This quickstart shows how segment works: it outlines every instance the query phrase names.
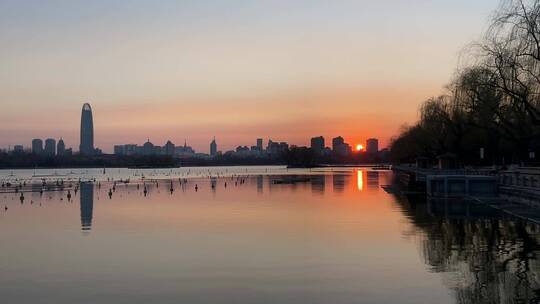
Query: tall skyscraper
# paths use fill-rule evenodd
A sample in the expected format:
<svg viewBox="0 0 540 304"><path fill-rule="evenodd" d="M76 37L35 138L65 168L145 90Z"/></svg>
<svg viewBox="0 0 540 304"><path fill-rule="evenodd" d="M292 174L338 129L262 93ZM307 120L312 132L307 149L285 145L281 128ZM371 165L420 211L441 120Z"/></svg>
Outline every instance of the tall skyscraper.
<svg viewBox="0 0 540 304"><path fill-rule="evenodd" d="M325 147L325 141L323 136L318 136L320 137L315 137L311 138L311 148L314 152L319 153L323 151Z"/></svg>
<svg viewBox="0 0 540 304"><path fill-rule="evenodd" d="M36 155L41 155L43 152L43 141L40 139L33 139L32 142L32 153Z"/></svg>
<svg viewBox="0 0 540 304"><path fill-rule="evenodd" d="M217 144L215 138L214 136L214 138L210 144L210 154L211 156L215 156L217 153Z"/></svg>
<svg viewBox="0 0 540 304"><path fill-rule="evenodd" d="M66 155L65 154L65 146L64 142L62 138L61 137L57 144L57 155L62 156Z"/></svg>
<svg viewBox="0 0 540 304"><path fill-rule="evenodd" d="M94 144L94 138L93 121L92 110L89 104L85 103L83 106L81 116L80 141L80 146L79 150L81 155L92 155L95 153Z"/></svg>
<svg viewBox="0 0 540 304"><path fill-rule="evenodd" d="M263 139L261 138L257 138L257 148L259 151L263 151Z"/></svg>
<svg viewBox="0 0 540 304"><path fill-rule="evenodd" d="M370 154L375 154L379 151L378 144L378 139L374 138L371 138L366 141L366 152Z"/></svg>
<svg viewBox="0 0 540 304"><path fill-rule="evenodd" d="M45 154L46 155L51 157L56 155L56 140L51 138L49 138L45 140L45 146L44 150Z"/></svg>

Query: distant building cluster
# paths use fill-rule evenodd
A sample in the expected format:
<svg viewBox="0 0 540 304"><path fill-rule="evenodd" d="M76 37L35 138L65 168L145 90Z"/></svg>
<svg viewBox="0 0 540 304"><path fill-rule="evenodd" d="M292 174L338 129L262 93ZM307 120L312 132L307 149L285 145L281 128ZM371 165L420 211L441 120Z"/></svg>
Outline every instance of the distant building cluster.
<svg viewBox="0 0 540 304"><path fill-rule="evenodd" d="M346 157L350 155L353 151L353 147L347 143L345 141L343 137L339 136L332 139L332 144L331 148L325 146L325 138L321 136L311 138L311 149L318 155L325 156L329 156L333 155L342 157ZM380 153L378 142L378 139L374 138L369 138L366 142L365 147L362 151L371 156L375 156ZM365 146L359 146L362 148Z"/></svg>
<svg viewBox="0 0 540 304"><path fill-rule="evenodd" d="M183 146L176 146L169 139L163 146L155 145L148 140L143 145L131 144L114 145L114 154L121 156L154 156L165 155L182 158L183 157L197 157L210 158L222 156L249 157L264 157L281 155L289 149L288 143L284 142L275 142L269 139L267 147L263 147L263 139L261 138L256 139L256 144L252 146L238 146L236 149L223 152L223 151L218 150L218 146L215 136L210 143L209 154L200 153L196 153L194 149L185 142Z"/></svg>
<svg viewBox="0 0 540 304"><path fill-rule="evenodd" d="M114 154L120 156L156 156L160 155L178 157L193 156L196 154L193 148L187 145L186 141L183 146L177 146L169 140L163 146L155 145L148 139L147 142L142 145L130 144L114 145Z"/></svg>
<svg viewBox="0 0 540 304"><path fill-rule="evenodd" d="M239 146L234 150L223 152L218 150L216 139L214 138L210 144L210 156L213 157L221 155L248 157L270 157L282 155L292 147L294 147L285 142L276 142L270 139L269 139L266 147L263 147L263 139L259 137L256 141L256 145L250 147L246 146ZM345 142L344 138L340 136L333 138L331 147L326 147L325 137L321 136L311 138L310 148L319 156L323 156L332 157L330 156L347 157L353 154L353 148L349 144ZM365 148L362 152L372 156L378 155L380 151L378 145L378 140L375 138L371 138L366 141Z"/></svg>
<svg viewBox="0 0 540 304"><path fill-rule="evenodd" d="M332 139L332 144L331 148L325 146L325 137L321 136L311 138L311 149L318 155L325 156L338 155L336 156L346 157L352 153L352 149L350 145L346 143L343 137L339 136Z"/></svg>
<svg viewBox="0 0 540 304"><path fill-rule="evenodd" d="M228 156L251 157L264 157L271 156L280 155L288 149L289 145L284 142L276 142L269 140L266 148L263 147L263 139L261 138L256 139L256 144L249 147L247 146L239 146L234 150L227 151L222 154Z"/></svg>
<svg viewBox="0 0 540 304"><path fill-rule="evenodd" d="M60 156L65 156L72 155L73 152L71 148L66 149L65 144L62 138L59 139L58 144L54 138L49 138L45 140L45 145L42 139L33 139L31 147L31 153L35 155L51 157ZM22 152L24 150L22 146L15 146L13 151Z"/></svg>
<svg viewBox="0 0 540 304"><path fill-rule="evenodd" d="M269 140L266 149L263 145L263 138L256 138L256 144L252 146L238 146L235 150L223 151L218 150L218 146L215 136L210 143L209 154L198 153L184 141L184 146L176 146L169 139L163 146L155 145L148 139L143 145L131 144L114 145L114 154L121 156L151 156L166 155L176 157L216 157L225 155L226 156L249 157L261 157L281 155L289 149L288 143L284 142L276 142Z"/></svg>
<svg viewBox="0 0 540 304"><path fill-rule="evenodd" d="M217 144L214 137L214 139L211 143L210 148L211 153L210 154L211 157L223 155L227 156L242 157L250 157L254 158L271 157L281 155L288 150L289 146L287 142L275 142L270 139L265 149L263 143L263 138L256 138L256 144L251 146L238 146L235 150L231 150L223 152L217 150Z"/></svg>

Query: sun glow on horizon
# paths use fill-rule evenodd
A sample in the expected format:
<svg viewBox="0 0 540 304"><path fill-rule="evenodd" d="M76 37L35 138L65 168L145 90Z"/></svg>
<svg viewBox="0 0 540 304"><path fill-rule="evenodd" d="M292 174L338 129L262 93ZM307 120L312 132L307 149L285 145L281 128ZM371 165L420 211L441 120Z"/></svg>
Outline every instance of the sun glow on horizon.
<svg viewBox="0 0 540 304"><path fill-rule="evenodd" d="M362 151L364 148L362 144L357 144L356 147L356 151Z"/></svg>

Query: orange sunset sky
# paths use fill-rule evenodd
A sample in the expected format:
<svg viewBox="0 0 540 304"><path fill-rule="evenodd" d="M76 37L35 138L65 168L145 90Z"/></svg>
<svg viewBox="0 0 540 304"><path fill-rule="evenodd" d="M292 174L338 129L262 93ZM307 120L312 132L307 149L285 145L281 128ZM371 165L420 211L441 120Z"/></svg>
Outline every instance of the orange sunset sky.
<svg viewBox="0 0 540 304"><path fill-rule="evenodd" d="M80 112L83 102L89 102L93 107L96 146L110 153L114 144L143 143L148 137L155 144L163 145L168 138L179 146L185 140L199 152L208 152L209 141L216 135L219 150L228 150L240 145L254 145L257 137L306 146L312 136L325 135L328 146L332 137L341 135L351 144L364 143L368 137L378 137L384 147L403 124L411 123L417 118L418 105L428 97L441 93L457 68L461 50L474 40L479 38L497 2L484 0L430 1L247 1L226 1L51 1L47 7L32 1L0 1L0 133L0 147L5 148L18 144L29 146L32 138L63 137L68 147L78 149Z"/></svg>

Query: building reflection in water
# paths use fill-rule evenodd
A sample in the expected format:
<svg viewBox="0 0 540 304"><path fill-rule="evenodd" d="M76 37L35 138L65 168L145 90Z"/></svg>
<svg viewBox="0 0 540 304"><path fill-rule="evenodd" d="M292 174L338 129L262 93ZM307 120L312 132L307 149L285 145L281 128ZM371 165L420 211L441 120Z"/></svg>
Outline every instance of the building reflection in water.
<svg viewBox="0 0 540 304"><path fill-rule="evenodd" d="M379 171L373 171L370 170L366 171L367 182L366 185L368 189L372 189L377 190L379 187Z"/></svg>
<svg viewBox="0 0 540 304"><path fill-rule="evenodd" d="M312 175L310 179L312 192L314 194L324 194L325 190L326 182L326 175L314 175L313 177Z"/></svg>
<svg viewBox="0 0 540 304"><path fill-rule="evenodd" d="M362 170L358 170L357 173L357 187L359 191L363 191L364 183L363 175L363 171Z"/></svg>
<svg viewBox="0 0 540 304"><path fill-rule="evenodd" d="M81 183L80 188L80 207L81 225L83 231L91 231L93 212L93 206L94 184L92 183Z"/></svg>
<svg viewBox="0 0 540 304"><path fill-rule="evenodd" d="M263 194L263 175L258 175L256 179L257 187L257 192L261 194L262 192Z"/></svg>
<svg viewBox="0 0 540 304"><path fill-rule="evenodd" d="M332 178L333 186L333 191L336 192L343 192L345 188L346 176L345 174L341 173L335 173Z"/></svg>
<svg viewBox="0 0 540 304"><path fill-rule="evenodd" d="M421 241L420 253L426 263L432 270L443 274L445 283L453 292L457 303L540 303L540 227L536 224L516 219L485 205L461 200L429 200L420 196L398 197L397 199L402 211L410 220L413 225L413 231L406 233L419 236Z"/></svg>
<svg viewBox="0 0 540 304"><path fill-rule="evenodd" d="M275 176L273 176L269 175L268 177L267 175L267 192L272 192L276 189L274 189L275 186L274 181L278 179L280 179Z"/></svg>

